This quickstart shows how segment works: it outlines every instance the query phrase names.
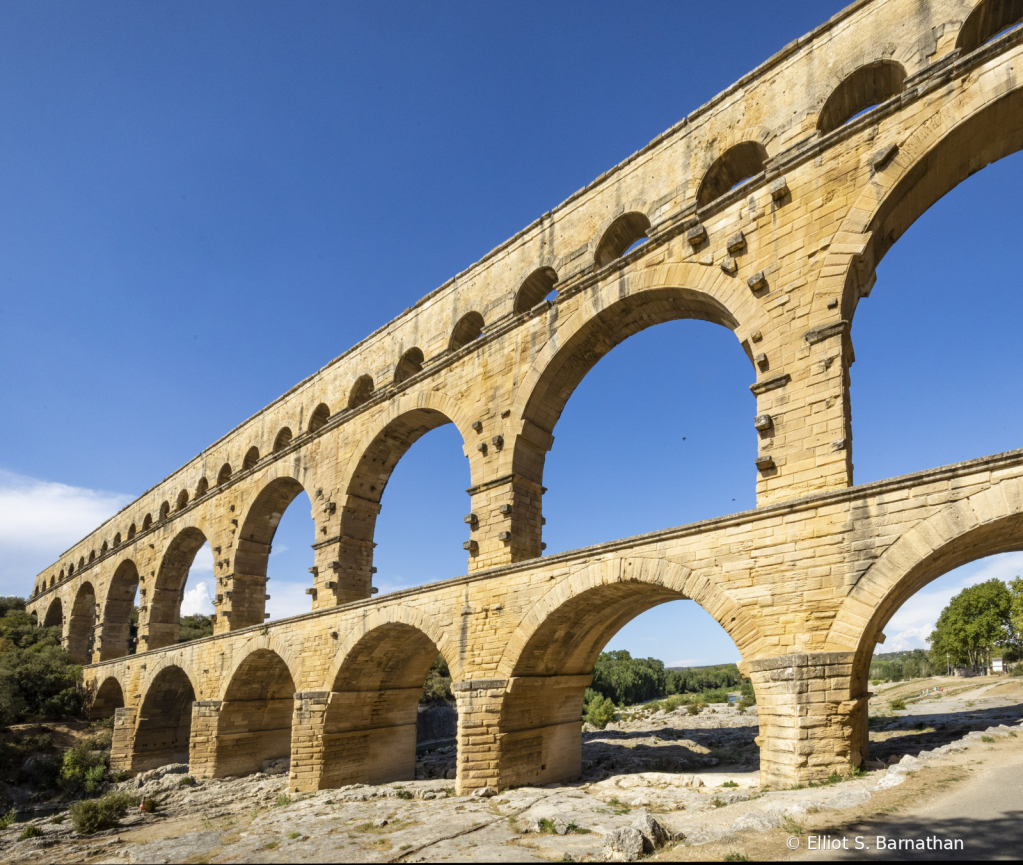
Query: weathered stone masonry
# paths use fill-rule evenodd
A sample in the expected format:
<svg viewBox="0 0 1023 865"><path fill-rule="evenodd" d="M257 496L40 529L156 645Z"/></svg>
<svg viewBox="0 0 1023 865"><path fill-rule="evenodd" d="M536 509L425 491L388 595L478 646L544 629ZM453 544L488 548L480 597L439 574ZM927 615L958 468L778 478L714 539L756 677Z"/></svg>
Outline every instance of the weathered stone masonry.
<svg viewBox="0 0 1023 865"><path fill-rule="evenodd" d="M410 778L414 760L416 696L437 651L446 657L457 685L460 789L571 778L580 768L579 710L596 656L621 625L658 603L685 597L699 602L733 637L760 698L764 783L790 784L860 763L866 746L866 669L887 620L920 587L958 564L1023 545L1023 452L1012 452L858 488L852 486L849 376L855 308L872 289L876 264L920 214L970 173L1023 147L1023 30L1002 30L1023 19L1019 0L861 0L806 36L218 441L76 545L36 579L30 605L42 624L61 624L69 653L84 662L97 713L114 714L118 764L135 770L187 758L198 775L224 775L257 770L265 759L291 755L293 789ZM542 557L544 464L561 411L583 376L615 345L651 325L679 318L700 318L733 330L754 371L757 510L560 555ZM373 535L383 490L395 465L420 436L447 422L458 426L472 473L466 521L467 576L373 599ZM317 538L309 615L264 625L267 559L281 514L303 489L310 495ZM183 583L195 553L208 540L215 554L216 636L176 646ZM141 595L137 654L129 655L129 619L136 588Z"/></svg>

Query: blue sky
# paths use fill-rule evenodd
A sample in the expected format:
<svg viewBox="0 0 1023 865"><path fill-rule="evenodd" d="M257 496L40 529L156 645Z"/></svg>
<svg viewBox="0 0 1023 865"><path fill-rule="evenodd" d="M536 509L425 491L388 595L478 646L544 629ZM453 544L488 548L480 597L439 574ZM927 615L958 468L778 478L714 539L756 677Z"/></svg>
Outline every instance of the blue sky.
<svg viewBox="0 0 1023 865"><path fill-rule="evenodd" d="M26 593L35 574L120 505L161 479L242 420L635 150L844 4L816 0L778 4L649 4L622 16L620 4L115 3L1 3L5 25L0 38L0 408L0 593ZM1017 155L979 172L937 204L892 248L854 322L853 410L856 481L862 482L1021 446L1021 201L1023 163ZM753 507L751 370L731 332L703 322L674 322L638 334L599 363L568 404L546 464L548 553ZM399 465L383 499L377 534L378 583L384 591L461 574L468 471L456 430L447 426L424 437ZM650 611L618 634L611 646L676 661L712 663L738 657L727 635L692 603L675 603ZM308 502L301 498L286 513L273 548L270 610L276 617L303 609L312 535ZM1023 573L1020 555L977 563L931 585L892 620L886 647L918 645L950 591L990 573ZM209 571L201 555L189 583L190 603L199 604ZM625 436L648 442L634 451L618 446Z"/></svg>

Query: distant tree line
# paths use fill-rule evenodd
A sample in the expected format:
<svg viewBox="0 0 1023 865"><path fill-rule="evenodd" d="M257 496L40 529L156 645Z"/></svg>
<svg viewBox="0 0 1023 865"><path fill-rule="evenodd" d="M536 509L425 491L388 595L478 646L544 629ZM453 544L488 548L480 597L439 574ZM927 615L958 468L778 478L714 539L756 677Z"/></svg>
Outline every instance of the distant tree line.
<svg viewBox="0 0 1023 865"><path fill-rule="evenodd" d="M752 696L752 686L743 678L734 664L678 670L666 669L662 661L652 658L633 658L627 650L603 652L595 663L591 689L619 706L632 705L672 695L697 694L724 689L745 690Z"/></svg>

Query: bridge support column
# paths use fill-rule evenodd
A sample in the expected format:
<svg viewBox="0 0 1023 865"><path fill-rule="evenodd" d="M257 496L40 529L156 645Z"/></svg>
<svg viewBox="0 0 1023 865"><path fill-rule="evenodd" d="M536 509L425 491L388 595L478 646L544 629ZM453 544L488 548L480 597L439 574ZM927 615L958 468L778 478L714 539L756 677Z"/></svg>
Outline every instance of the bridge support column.
<svg viewBox="0 0 1023 865"><path fill-rule="evenodd" d="M374 784L414 780L418 700L423 690L419 687L359 692L304 692L295 695L295 713L292 725L292 761L289 788L296 792L327 789L353 783Z"/></svg>
<svg viewBox="0 0 1023 865"><path fill-rule="evenodd" d="M471 499L471 512L475 519L471 524L468 570L470 572L530 559L541 556L542 496L546 488L517 474L511 474L468 489Z"/></svg>
<svg viewBox="0 0 1023 865"><path fill-rule="evenodd" d="M452 686L458 703L458 788L460 795L487 785L500 789L508 786L533 785L577 779L581 773L581 741L583 693L592 680L592 675L576 675L464 681Z"/></svg>
<svg viewBox="0 0 1023 865"><path fill-rule="evenodd" d="M222 702L214 700L206 700L192 702L191 727L189 741L189 771L194 777L205 778L222 777L228 773L218 774L218 747L222 748L226 743L219 742L218 733Z"/></svg>
<svg viewBox="0 0 1023 865"><path fill-rule="evenodd" d="M130 771L132 767L134 739L135 734L137 710L133 707L120 707L115 710L111 744L110 769L116 771Z"/></svg>
<svg viewBox="0 0 1023 865"><path fill-rule="evenodd" d="M216 618L214 626L214 633L219 634L262 623L265 619L265 610L267 586L267 576L263 575L246 574L237 572L217 577L216 582Z"/></svg>
<svg viewBox="0 0 1023 865"><path fill-rule="evenodd" d="M756 690L761 731L757 739L761 757L761 784L776 787L784 787L826 778L834 771L845 773L861 764L866 748L867 695L853 695L852 674L853 652L823 653L793 654L748 662L747 667Z"/></svg>
<svg viewBox="0 0 1023 865"><path fill-rule="evenodd" d="M126 656L128 652L129 628L130 623L114 622L105 621L96 627L94 634L94 662L106 661Z"/></svg>

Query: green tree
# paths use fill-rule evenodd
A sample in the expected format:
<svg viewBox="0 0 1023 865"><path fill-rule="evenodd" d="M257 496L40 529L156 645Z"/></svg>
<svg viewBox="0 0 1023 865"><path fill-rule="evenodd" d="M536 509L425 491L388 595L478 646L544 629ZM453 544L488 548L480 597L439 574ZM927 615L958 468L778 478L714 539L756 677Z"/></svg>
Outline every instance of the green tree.
<svg viewBox="0 0 1023 865"><path fill-rule="evenodd" d="M60 643L60 628L38 628L34 616L25 612L25 601L19 598L0 598L0 713L0 725L19 723L27 718L43 716L55 717L79 715L82 709L81 667L71 663Z"/></svg>
<svg viewBox="0 0 1023 865"><path fill-rule="evenodd" d="M1013 599L1009 589L1001 580L993 579L965 589L953 598L940 615L930 638L932 661L937 666L945 662L946 654L954 665L967 665L976 670L986 663L987 654L991 648L1010 644L1013 636L1011 621Z"/></svg>

